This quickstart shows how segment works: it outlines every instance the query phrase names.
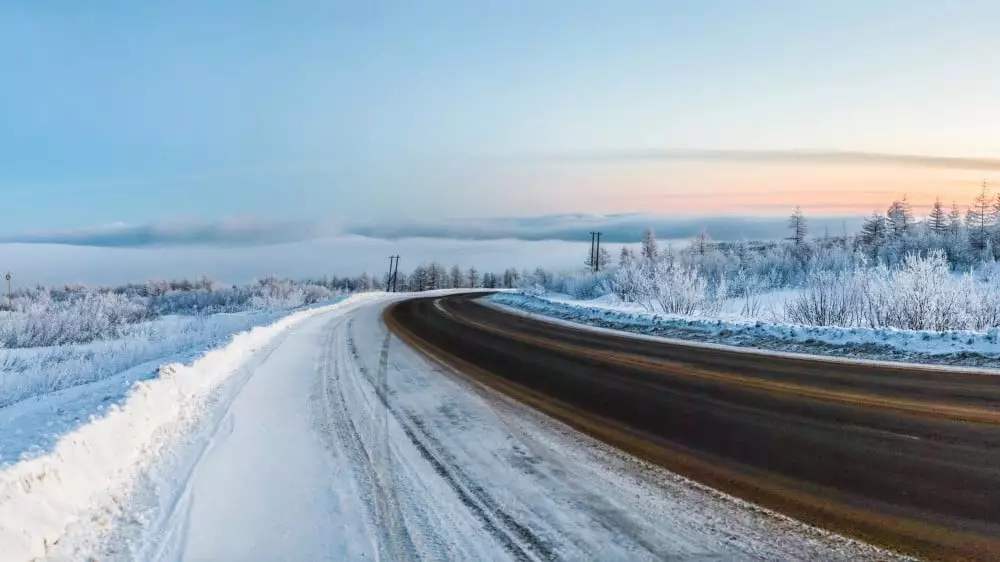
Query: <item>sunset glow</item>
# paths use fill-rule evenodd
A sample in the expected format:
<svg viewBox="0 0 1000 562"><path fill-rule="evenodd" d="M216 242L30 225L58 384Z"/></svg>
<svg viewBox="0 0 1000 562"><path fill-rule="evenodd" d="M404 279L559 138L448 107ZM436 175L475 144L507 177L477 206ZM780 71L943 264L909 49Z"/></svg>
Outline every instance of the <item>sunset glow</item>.
<svg viewBox="0 0 1000 562"><path fill-rule="evenodd" d="M637 166L622 165L594 167L566 172L575 179L566 182L590 196L583 199L602 209L624 212L636 210L667 214L700 215L732 214L743 215L784 215L797 204L812 215L868 215L874 210L884 211L892 202L905 196L917 213L925 214L938 196L949 208L954 201L963 210L980 191L983 180L989 181L990 173L971 171L880 167L845 167L777 166L722 164L654 165Z"/></svg>

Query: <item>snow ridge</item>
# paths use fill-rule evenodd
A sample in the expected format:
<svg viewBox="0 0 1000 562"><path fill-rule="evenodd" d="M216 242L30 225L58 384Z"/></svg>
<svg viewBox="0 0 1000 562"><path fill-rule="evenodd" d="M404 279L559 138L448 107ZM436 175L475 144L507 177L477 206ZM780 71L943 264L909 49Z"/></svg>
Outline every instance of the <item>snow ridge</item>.
<svg viewBox="0 0 1000 562"><path fill-rule="evenodd" d="M286 330L308 318L333 310L351 308L360 301L370 300L373 295L357 295L335 304L294 313L274 323L235 335L227 345L209 352L189 365L171 364L160 366L158 378L134 383L124 404L111 406L100 416L62 437L50 453L0 468L0 550L6 559L27 559L45 556L73 524L84 522L95 529L108 528L130 493L137 475L156 458L174 438L196 424L214 391L256 354L270 345Z"/></svg>

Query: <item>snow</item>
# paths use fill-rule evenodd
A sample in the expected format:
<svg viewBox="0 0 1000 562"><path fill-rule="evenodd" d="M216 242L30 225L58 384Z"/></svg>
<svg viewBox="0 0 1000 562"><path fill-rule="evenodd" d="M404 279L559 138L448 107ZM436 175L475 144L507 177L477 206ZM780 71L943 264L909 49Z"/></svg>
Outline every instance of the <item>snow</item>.
<svg viewBox="0 0 1000 562"><path fill-rule="evenodd" d="M794 324L741 319L735 315L672 315L645 312L639 305L615 302L613 295L593 300L575 300L564 295L542 296L507 292L488 297L489 302L508 308L575 323L674 339L716 343L769 350L802 352L839 357L846 356L879 360L925 361L937 364L948 364L995 368L1000 367L1000 343L997 330L975 331L964 330L938 331L803 326ZM771 297L777 300L789 298L789 291L782 291Z"/></svg>
<svg viewBox="0 0 1000 562"><path fill-rule="evenodd" d="M273 322L290 313L287 309L194 316L168 316L130 327L129 334L121 338L78 344L20 349L0 349L0 467L29 457L47 453L61 437L85 423L94 415L101 415L114 405L120 405L126 400L133 383L156 378L159 365L193 360L205 351L228 341L234 334Z"/></svg>
<svg viewBox="0 0 1000 562"><path fill-rule="evenodd" d="M295 313L269 325L238 334L224 347L208 352L189 365L173 363L159 367L158 376L131 384L121 404L113 403L94 414L88 421L59 437L49 451L0 467L0 549L9 560L41 556L66 533L69 527L86 520L89 527L107 525L120 510L143 467L154 461L170 440L195 424L215 391L254 356L297 323L318 314L347 307L350 303L372 297L355 296L345 302ZM49 395L31 404L18 404L15 412L2 411L5 446L10 434L23 437L42 416L25 414L25 410L35 413L53 403L65 410L66 403L87 410L94 398L103 396L92 389L71 388L69 396ZM112 386L128 385L129 372L100 388L114 397Z"/></svg>
<svg viewBox="0 0 1000 562"><path fill-rule="evenodd" d="M0 408L31 397L48 394L72 386L94 382L152 360L173 355L195 346L217 343L234 334L256 326L269 323L286 314L286 310L229 314L217 314L205 316L168 316L144 323L124 337L79 344L24 348L0 348Z"/></svg>
<svg viewBox="0 0 1000 562"><path fill-rule="evenodd" d="M387 559L480 560L719 558L749 560L845 560L894 558L890 553L824 532L711 490L616 451L424 359L387 332L380 318L387 303L404 296L381 295L354 296L339 304L298 313L243 334L189 364L162 366L159 378L134 384L125 402L61 438L52 452L5 467L0 472L0 549L5 559L102 560L288 559L331 560Z"/></svg>

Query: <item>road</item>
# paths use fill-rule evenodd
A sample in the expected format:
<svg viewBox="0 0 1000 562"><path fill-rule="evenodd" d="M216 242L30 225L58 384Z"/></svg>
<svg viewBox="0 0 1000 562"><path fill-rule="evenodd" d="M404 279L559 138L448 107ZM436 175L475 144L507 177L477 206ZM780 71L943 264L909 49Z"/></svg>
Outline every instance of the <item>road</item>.
<svg viewBox="0 0 1000 562"><path fill-rule="evenodd" d="M984 375L764 355L614 336L512 314L478 303L474 295L409 300L390 307L384 316L388 326L405 341L459 372L609 444L712 487L816 525L919 556L934 558L996 559L1000 550L1000 378Z"/></svg>
<svg viewBox="0 0 1000 562"><path fill-rule="evenodd" d="M190 438L191 448L160 456L165 463L137 484L110 534L96 548L64 538L57 547L68 551L52 560L505 560L528 561L569 560L788 560L815 561L896 560L894 554L799 523L725 496L601 443L510 398L458 375L392 336L383 320L386 307L397 297L382 295L344 305L297 323L246 358Z"/></svg>

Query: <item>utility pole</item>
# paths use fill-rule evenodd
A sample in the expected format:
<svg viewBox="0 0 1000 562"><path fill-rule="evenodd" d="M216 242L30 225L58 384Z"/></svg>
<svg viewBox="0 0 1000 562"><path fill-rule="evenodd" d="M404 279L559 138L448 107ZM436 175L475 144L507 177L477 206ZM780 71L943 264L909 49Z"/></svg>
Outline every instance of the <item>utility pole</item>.
<svg viewBox="0 0 1000 562"><path fill-rule="evenodd" d="M387 278L385 291L389 293L393 278L393 272L394 262L395 256L389 256L389 260L390 260L388 276Z"/></svg>
<svg viewBox="0 0 1000 562"><path fill-rule="evenodd" d="M8 271L5 276L7 282L8 292L7 290L8 302L8 306L9 314L12 314L13 308L12 309L11 280L11 273Z"/></svg>
<svg viewBox="0 0 1000 562"><path fill-rule="evenodd" d="M598 272L600 269L600 262L599 264L600 256L600 240L601 232L596 232L596 246L594 256L594 260L595 272Z"/></svg>
<svg viewBox="0 0 1000 562"><path fill-rule="evenodd" d="M395 267L391 276L392 282L392 292L396 292L398 269L399 260L400 256L396 254L395 259Z"/></svg>

